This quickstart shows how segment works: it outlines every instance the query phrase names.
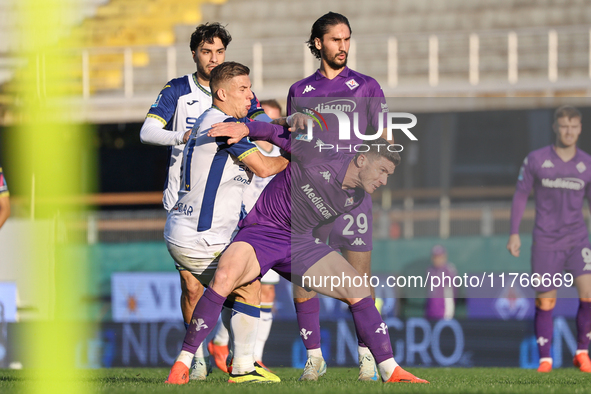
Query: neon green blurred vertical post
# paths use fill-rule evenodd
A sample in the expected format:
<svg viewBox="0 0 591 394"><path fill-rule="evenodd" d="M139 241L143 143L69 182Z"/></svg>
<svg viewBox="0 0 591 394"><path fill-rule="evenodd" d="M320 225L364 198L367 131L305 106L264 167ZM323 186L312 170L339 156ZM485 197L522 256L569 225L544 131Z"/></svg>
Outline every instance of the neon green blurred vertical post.
<svg viewBox="0 0 591 394"><path fill-rule="evenodd" d="M20 346L25 349L27 362L23 367L29 371L25 383L28 393L84 393L92 390L79 367L84 356L84 346L91 334L84 297L87 280L84 229L84 212L86 207L72 197L84 195L93 185L93 152L90 145L90 131L71 119L76 110L76 97L80 100L80 55L78 43L68 33L68 23L80 2L65 0L19 0L20 19L19 32L22 36L22 52L18 55L28 63L18 74L16 85L19 107L15 109L17 123L8 140L8 149L17 177L14 181L15 189L29 205L33 231L23 245L33 250L34 272L27 273L35 293L36 321Z"/></svg>

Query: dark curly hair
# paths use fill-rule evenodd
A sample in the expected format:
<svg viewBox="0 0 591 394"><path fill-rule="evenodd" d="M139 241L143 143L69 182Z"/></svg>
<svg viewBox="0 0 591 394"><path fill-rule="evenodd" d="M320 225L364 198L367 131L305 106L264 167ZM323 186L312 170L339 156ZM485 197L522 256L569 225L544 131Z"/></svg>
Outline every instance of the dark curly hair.
<svg viewBox="0 0 591 394"><path fill-rule="evenodd" d="M222 42L225 49L228 45L231 42L232 38L229 32L218 22L215 22L211 24L207 23L197 26L196 30L192 33L190 43L190 47L191 51L195 51L203 41L204 42L211 44L214 42L214 38L219 38Z"/></svg>
<svg viewBox="0 0 591 394"><path fill-rule="evenodd" d="M329 12L322 16L314 22L311 30L311 34L309 40L305 42L312 53L317 59L321 59L321 55L319 50L315 46L315 39L318 38L322 40L323 36L327 33L330 27L340 24L346 24L351 34L352 32L348 19L344 15L337 13Z"/></svg>

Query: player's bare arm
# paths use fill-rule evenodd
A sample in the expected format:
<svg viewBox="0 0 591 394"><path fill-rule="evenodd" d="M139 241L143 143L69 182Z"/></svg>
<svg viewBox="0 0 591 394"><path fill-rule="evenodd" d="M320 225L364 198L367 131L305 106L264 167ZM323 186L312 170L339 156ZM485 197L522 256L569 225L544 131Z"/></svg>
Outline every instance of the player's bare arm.
<svg viewBox="0 0 591 394"><path fill-rule="evenodd" d="M243 138L249 135L249 130L245 123L237 123L224 122L220 123L213 124L207 135L210 137L229 137L228 144L234 144L238 142Z"/></svg>
<svg viewBox="0 0 591 394"><path fill-rule="evenodd" d="M254 174L261 178L265 178L276 174L284 170L289 162L288 160L281 156L277 157L269 157L262 155L259 151L253 153L242 159L242 162L248 166L252 170Z"/></svg>

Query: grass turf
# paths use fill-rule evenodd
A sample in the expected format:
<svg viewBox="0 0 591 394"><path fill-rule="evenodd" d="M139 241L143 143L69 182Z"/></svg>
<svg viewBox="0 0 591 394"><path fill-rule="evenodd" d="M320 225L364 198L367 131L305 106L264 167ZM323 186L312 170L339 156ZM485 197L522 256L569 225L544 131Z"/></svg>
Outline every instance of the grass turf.
<svg viewBox="0 0 591 394"><path fill-rule="evenodd" d="M164 384L169 369L138 368L134 369L113 368L85 371L85 377L78 381L79 393L195 393L197 389L199 394L208 393L284 394L297 393L330 394L360 392L365 394L391 392L474 393L591 393L591 374L583 373L574 368L556 369L548 374L541 374L533 370L510 368L408 368L409 371L422 378L429 380L432 384L383 384L375 382L357 382L357 368L329 368L328 373L317 382L297 382L301 370L290 368L275 368L275 372L283 380L279 384L228 384L226 375L217 370L204 382L192 382L183 386L171 386ZM27 384L35 376L26 371L0 370L0 393L19 393L25 391Z"/></svg>

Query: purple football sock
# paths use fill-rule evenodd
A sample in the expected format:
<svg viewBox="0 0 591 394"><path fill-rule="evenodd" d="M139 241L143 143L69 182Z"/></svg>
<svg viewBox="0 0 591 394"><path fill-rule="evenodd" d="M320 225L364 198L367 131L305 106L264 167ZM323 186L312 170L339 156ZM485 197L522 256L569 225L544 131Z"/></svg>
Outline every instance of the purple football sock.
<svg viewBox="0 0 591 394"><path fill-rule="evenodd" d="M388 329L376 308L372 298L364 298L364 299L349 307L356 327L356 331L363 342L370 350L374 357L377 365L378 364L394 356L393 355Z"/></svg>
<svg viewBox="0 0 591 394"><path fill-rule="evenodd" d="M550 352L553 332L553 325L552 314L553 310L546 311L536 307L535 312L535 321L534 319L536 340L538 345L539 354L540 358L551 358Z"/></svg>
<svg viewBox="0 0 591 394"><path fill-rule="evenodd" d="M321 348L321 341L319 317L320 307L320 302L318 297L314 297L302 303L295 303L295 306L300 335L307 350L316 349Z"/></svg>
<svg viewBox="0 0 591 394"><path fill-rule="evenodd" d="M195 308L183 342L182 350L195 354L199 346L216 325L218 319L224 302L226 298L219 295L213 289L208 288L200 299Z"/></svg>
<svg viewBox="0 0 591 394"><path fill-rule="evenodd" d="M577 350L588 350L591 339L591 302L586 302L580 301L580 302L576 318L577 330Z"/></svg>

